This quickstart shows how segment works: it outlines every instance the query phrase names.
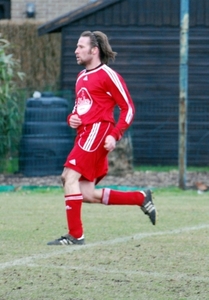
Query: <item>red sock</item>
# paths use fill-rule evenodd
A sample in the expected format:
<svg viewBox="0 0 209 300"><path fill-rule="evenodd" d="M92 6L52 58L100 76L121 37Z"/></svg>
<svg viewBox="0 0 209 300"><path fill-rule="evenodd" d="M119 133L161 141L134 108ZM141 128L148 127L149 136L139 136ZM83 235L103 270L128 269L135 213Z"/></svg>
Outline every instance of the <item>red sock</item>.
<svg viewBox="0 0 209 300"><path fill-rule="evenodd" d="M112 190L108 188L104 188L106 189L103 189L102 203L108 205L136 205L140 206L142 205L144 201L145 195L143 192L135 191L131 191L127 192Z"/></svg>
<svg viewBox="0 0 209 300"><path fill-rule="evenodd" d="M81 209L83 197L82 194L76 194L72 195L65 195L66 212L67 222L69 234L73 236L75 238L80 238L83 234L83 230L81 218Z"/></svg>

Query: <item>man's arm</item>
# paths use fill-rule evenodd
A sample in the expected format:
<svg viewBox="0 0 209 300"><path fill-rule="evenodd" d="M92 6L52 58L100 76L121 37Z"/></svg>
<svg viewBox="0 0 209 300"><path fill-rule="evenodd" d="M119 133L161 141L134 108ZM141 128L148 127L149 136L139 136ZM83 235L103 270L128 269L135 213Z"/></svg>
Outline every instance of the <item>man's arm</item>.
<svg viewBox="0 0 209 300"><path fill-rule="evenodd" d="M110 133L116 140L120 140L124 133L130 126L132 123L135 112L135 109L133 101L124 80L119 74L115 74L115 76L113 77L109 77L110 82L109 83L109 89L112 96L118 106L120 110L120 113L118 121L115 127L111 133Z"/></svg>

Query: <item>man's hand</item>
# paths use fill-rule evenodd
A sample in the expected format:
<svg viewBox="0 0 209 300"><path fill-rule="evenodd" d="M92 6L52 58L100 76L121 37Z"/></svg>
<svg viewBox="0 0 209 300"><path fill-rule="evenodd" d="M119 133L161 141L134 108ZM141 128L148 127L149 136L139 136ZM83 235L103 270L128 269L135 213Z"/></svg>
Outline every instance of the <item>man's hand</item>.
<svg viewBox="0 0 209 300"><path fill-rule="evenodd" d="M82 122L78 115L76 114L74 115L72 115L69 120L69 126L73 128L75 128L79 127L82 123Z"/></svg>
<svg viewBox="0 0 209 300"><path fill-rule="evenodd" d="M108 135L105 140L104 147L106 150L110 152L114 150L116 146L116 141L114 137L110 135Z"/></svg>

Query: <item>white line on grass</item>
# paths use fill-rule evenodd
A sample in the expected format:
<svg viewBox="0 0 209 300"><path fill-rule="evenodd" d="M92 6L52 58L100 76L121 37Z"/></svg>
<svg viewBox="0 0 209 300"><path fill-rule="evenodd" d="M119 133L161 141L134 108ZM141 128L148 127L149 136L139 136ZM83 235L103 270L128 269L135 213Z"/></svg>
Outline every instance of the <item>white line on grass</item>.
<svg viewBox="0 0 209 300"><path fill-rule="evenodd" d="M111 240L104 241L100 241L95 243L90 243L86 245L78 246L80 245L72 246L57 246L60 250L44 254L37 254L19 259L3 263L0 264L0 270L16 266L25 265L27 265L34 262L34 260L51 258L51 257L80 250L91 248L98 246L105 245L111 245L119 243L123 243L132 240L138 240L149 237L156 236L168 235L179 234L186 232L208 228L209 228L209 224L202 224L202 225L190 227L186 227L174 230L145 233L138 234L131 236L118 238ZM48 246L50 251L53 247L53 246ZM60 247L61 247L63 248L61 250Z"/></svg>

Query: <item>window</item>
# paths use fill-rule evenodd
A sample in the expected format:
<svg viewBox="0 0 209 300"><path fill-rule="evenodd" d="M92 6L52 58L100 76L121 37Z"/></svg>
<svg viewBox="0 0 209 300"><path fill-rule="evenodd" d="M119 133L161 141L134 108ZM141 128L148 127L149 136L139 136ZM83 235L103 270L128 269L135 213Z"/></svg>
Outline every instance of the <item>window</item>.
<svg viewBox="0 0 209 300"><path fill-rule="evenodd" d="M11 14L10 9L11 11L11 5L10 0L0 0L0 20L5 19L9 19L11 18Z"/></svg>

